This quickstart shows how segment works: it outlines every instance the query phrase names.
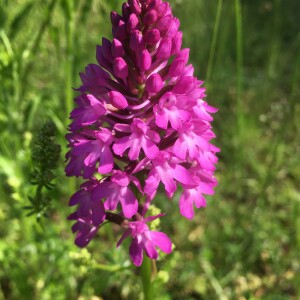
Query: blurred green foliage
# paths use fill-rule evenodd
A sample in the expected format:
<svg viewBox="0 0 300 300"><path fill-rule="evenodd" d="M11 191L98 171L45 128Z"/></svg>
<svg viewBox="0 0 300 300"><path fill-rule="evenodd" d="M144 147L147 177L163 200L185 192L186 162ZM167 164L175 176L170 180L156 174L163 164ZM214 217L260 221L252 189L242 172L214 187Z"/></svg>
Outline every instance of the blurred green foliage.
<svg viewBox="0 0 300 300"><path fill-rule="evenodd" d="M206 80L208 102L219 108L214 124L218 136L216 143L222 150L217 175L219 182L216 195L209 199L207 207L198 212L192 223L179 216L177 205L178 197L171 202L160 195L161 208L168 213L160 224L172 238L175 248L173 254L158 261L158 272L154 283L155 299L300 299L300 159L300 107L299 103L300 89L300 5L299 0L218 0L213 1L195 0L172 0L173 12L181 21L185 46L191 48L191 59L198 77ZM80 250L73 245L73 237L66 216L71 212L66 203L80 182L65 178L63 156L56 174L55 187L48 193L52 205L49 218L37 223L34 217L27 217L23 207L29 204L29 196L35 191L30 182L33 166L31 158L31 144L38 127L47 119L53 120L58 131L56 139L62 146L62 153L66 152L65 134L74 95L72 87L79 87L79 73L87 63L95 62L95 45L101 43L101 36L110 37L109 13L112 9L120 11L121 0L48 0L44 1L16 0L0 0L0 246L0 299L94 299L141 299L141 286L137 270L130 264L126 246L115 250L115 241L120 235L119 228L104 226L88 249Z"/></svg>

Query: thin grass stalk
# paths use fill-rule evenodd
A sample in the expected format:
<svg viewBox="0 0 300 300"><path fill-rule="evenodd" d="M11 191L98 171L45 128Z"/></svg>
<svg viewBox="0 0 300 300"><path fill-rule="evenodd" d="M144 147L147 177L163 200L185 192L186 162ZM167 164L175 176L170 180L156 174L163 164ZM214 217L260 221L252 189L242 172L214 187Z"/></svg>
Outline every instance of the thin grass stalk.
<svg viewBox="0 0 300 300"><path fill-rule="evenodd" d="M244 130L244 112L242 99L243 89L243 30L242 26L243 22L242 17L241 3L240 0L235 0L235 4L236 26L236 55L237 67L236 71L237 79L236 85L237 91L236 99L237 103L237 107L236 111L237 117L238 139L239 146L242 142Z"/></svg>
<svg viewBox="0 0 300 300"><path fill-rule="evenodd" d="M228 300L228 298L221 284L217 278L215 277L213 269L210 263L204 259L201 259L201 266L210 284L214 290L216 294L220 300Z"/></svg>
<svg viewBox="0 0 300 300"><path fill-rule="evenodd" d="M72 111L73 105L73 85L74 63L74 40L75 18L75 13L72 1L69 1L69 5L67 5L68 12L66 12L66 31L65 29L67 45L66 50L66 64L65 68L66 72L65 74L66 78L65 95L66 110L65 114L66 118L66 122L68 125L69 121L68 116L70 111Z"/></svg>
<svg viewBox="0 0 300 300"><path fill-rule="evenodd" d="M15 131L20 133L22 132L22 128L24 124L20 124L20 118L22 118L22 116L20 116L20 107L21 95L23 95L22 86L22 82L23 82L20 75L20 65L19 61L15 60L13 60L12 65L12 73L13 91L12 100L13 98L12 104L13 102L13 108L9 107L9 113L11 116L10 122L8 122L9 127L9 131L12 133ZM15 149L21 149L16 145L20 142L18 140L15 146L14 144Z"/></svg>
<svg viewBox="0 0 300 300"><path fill-rule="evenodd" d="M69 124L69 114L72 110L73 106L73 96L74 98L73 89L74 63L75 43L75 6L73 0L66 0L64 7L63 5L65 17L65 33L66 45L65 68L65 78L66 82L65 87L65 111L63 119L63 124L64 122L66 128ZM69 190L73 191L76 189L78 182L75 177L68 179L69 185Z"/></svg>
<svg viewBox="0 0 300 300"><path fill-rule="evenodd" d="M297 92L299 88L300 74L300 30L297 35L296 42L297 58L296 56L294 72L292 79L291 94L291 109L293 124L293 129L295 133L296 131L295 138L295 143L297 143L297 138L299 138L299 128L297 128L297 117L296 112L297 108L296 106L299 100L299 97L297 97ZM294 223L296 234L296 249L297 253L300 253L300 203L299 199L295 199L294 210L293 208L294 214ZM297 299L300 299L300 274L297 274L296 278L297 294Z"/></svg>
<svg viewBox="0 0 300 300"><path fill-rule="evenodd" d="M10 74L11 82L11 88L2 87L1 91L3 94L2 99L10 98L13 101L8 101L7 105L1 102L1 107L7 116L6 122L7 128L11 134L12 133L19 129L20 124L19 114L17 113L19 110L20 83L19 77L19 63L15 58L15 54L12 48L12 44L4 29L0 29L0 39L2 43L11 62ZM16 150L16 145L18 141L14 141L16 142L12 143L13 151L10 150L8 153L9 154L13 153L15 156ZM5 79L5 73L0 74L0 79L1 81Z"/></svg>
<svg viewBox="0 0 300 300"><path fill-rule="evenodd" d="M22 78L22 82L26 82L25 78L26 79L34 61L29 61L28 58L35 56L35 55L39 49L39 47L45 32L49 25L56 5L58 1L59 0L52 0L49 5L47 9L47 15L44 21L41 25L35 38L29 49L24 50L22 59L22 61L25 54L26 56L28 61L28 63L23 67ZM27 84L26 83L23 89L24 90L26 86L27 88Z"/></svg>
<svg viewBox="0 0 300 300"><path fill-rule="evenodd" d="M278 64L280 55L280 40L281 34L280 36L281 22L282 13L281 8L281 0L275 0L274 3L274 7L273 12L274 10L273 21L272 36L271 45L270 49L271 49L269 58L268 69L268 73L269 77L273 79L278 77L277 76L279 71L278 68Z"/></svg>
<svg viewBox="0 0 300 300"><path fill-rule="evenodd" d="M297 89L299 88L300 72L300 30L297 35L296 41L297 48L297 52L295 53L298 53L296 58L296 62L292 79L291 96L293 105L294 105L298 102L296 98Z"/></svg>
<svg viewBox="0 0 300 300"><path fill-rule="evenodd" d="M214 24L213 35L210 51L209 56L207 71L206 76L206 80L210 85L211 76L213 68L213 64L214 62L216 49L218 34L220 26L221 14L222 12L223 0L218 0L216 16Z"/></svg>

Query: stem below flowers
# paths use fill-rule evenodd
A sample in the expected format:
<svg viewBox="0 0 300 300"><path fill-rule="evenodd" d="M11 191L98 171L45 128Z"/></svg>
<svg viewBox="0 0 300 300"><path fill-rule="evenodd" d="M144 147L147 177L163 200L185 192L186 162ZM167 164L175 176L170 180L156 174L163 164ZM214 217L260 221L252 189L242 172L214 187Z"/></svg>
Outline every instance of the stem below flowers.
<svg viewBox="0 0 300 300"><path fill-rule="evenodd" d="M152 267L151 259L145 256L143 259L143 262L141 266L141 273L140 273L142 281L143 287L144 300L149 300L153 299L153 292L151 282L151 269L152 271L151 265Z"/></svg>

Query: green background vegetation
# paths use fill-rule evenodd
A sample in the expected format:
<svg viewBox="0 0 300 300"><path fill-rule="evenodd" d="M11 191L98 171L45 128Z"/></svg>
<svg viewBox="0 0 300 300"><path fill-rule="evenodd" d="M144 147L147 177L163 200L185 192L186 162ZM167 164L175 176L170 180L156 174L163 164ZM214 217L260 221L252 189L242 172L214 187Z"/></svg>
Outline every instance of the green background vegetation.
<svg viewBox="0 0 300 300"><path fill-rule="evenodd" d="M171 202L161 195L158 202L167 214L161 225L172 239L176 247L172 255L158 261L158 274L153 284L157 299L300 299L300 144L300 87L300 0L172 0L174 15L180 19L183 32L184 46L191 48L191 59L198 77L206 81L208 102L220 109L215 118L214 127L217 133L215 144L222 148L217 173L219 185L214 196L209 198L207 208L199 210L191 223L180 216L177 204L178 196ZM86 250L80 250L73 245L73 237L66 216L73 210L67 206L69 197L80 183L64 176L65 133L74 95L72 87L79 87L79 73L89 63L95 62L95 44L101 44L101 36L111 37L109 15L111 10L120 11L121 0L0 0L0 299L40 300L53 299L141 299L141 287L138 270L130 264L127 245L115 250L115 243L120 234L118 228L104 227ZM24 209L36 188L29 183L33 169L30 146L39 126L50 118L57 126L57 142L62 145L62 156L56 173L55 188L46 193L50 200L49 217L37 223L35 216L27 217Z"/></svg>

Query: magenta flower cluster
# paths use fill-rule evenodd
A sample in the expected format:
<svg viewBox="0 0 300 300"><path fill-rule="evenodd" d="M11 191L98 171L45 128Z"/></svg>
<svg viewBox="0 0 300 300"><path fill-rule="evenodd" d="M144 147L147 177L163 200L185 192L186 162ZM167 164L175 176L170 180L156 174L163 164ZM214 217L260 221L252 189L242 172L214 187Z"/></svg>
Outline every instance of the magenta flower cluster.
<svg viewBox="0 0 300 300"><path fill-rule="evenodd" d="M144 251L152 260L158 257L157 247L166 253L172 252L172 243L165 233L149 230L147 223L163 215L145 217L161 182L168 197L172 198L179 184L181 192L179 207L181 215L189 219L194 217L194 206L200 208L206 205L204 196L213 194L213 189L217 184L214 174L219 149L209 142L215 137L211 126L212 116L217 110L204 102L205 90L202 86L203 82L194 77L194 67L188 64L189 49L182 49L182 33L179 29L179 20L172 15L169 3L158 0L128 0L122 7L122 16L112 11L111 16L113 40L102 39L102 46L97 46L96 56L98 64L89 64L81 75L82 85L78 90L80 94L76 99L77 106L71 114L70 132L67 136L70 150L67 154L68 164L65 170L68 176L83 177L86 181L70 200L70 206L77 205L77 211L70 215L68 219L75 220L72 230L77 233L75 243L81 247L87 246L105 220L114 222L124 227L125 231L118 245L127 237L131 237L130 255L134 264L138 266L142 263Z"/></svg>

